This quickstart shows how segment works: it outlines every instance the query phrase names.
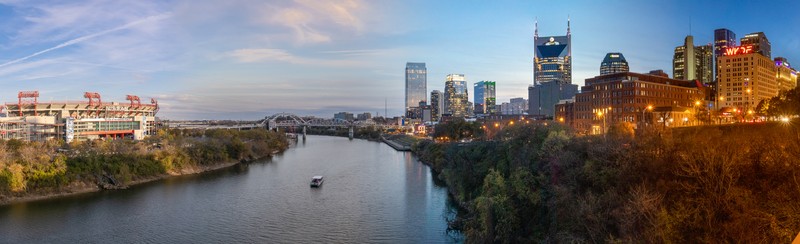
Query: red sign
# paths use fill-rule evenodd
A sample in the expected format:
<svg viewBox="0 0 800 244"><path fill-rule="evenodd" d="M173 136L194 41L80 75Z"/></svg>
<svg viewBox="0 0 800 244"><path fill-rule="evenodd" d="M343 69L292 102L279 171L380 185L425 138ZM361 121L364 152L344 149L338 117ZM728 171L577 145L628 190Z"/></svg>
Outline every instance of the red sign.
<svg viewBox="0 0 800 244"><path fill-rule="evenodd" d="M731 47L726 49L724 55L726 56L730 56L744 54L752 53L752 46L739 46L737 47Z"/></svg>

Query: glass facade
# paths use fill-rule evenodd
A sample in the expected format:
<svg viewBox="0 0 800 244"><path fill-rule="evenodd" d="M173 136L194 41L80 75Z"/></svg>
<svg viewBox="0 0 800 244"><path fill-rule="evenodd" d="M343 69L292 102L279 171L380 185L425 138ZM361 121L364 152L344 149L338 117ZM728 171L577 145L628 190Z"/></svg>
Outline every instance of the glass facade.
<svg viewBox="0 0 800 244"><path fill-rule="evenodd" d="M450 74L446 76L445 93L445 101L446 113L450 114L455 117L466 117L468 114L468 106L469 102L468 95L468 89L465 75L461 74Z"/></svg>
<svg viewBox="0 0 800 244"><path fill-rule="evenodd" d="M495 93L496 82L492 81L481 81L474 84L474 114L494 114L496 109L495 107L496 103L496 91Z"/></svg>
<svg viewBox="0 0 800 244"><path fill-rule="evenodd" d="M771 45L769 41L763 32L758 32L749 34L739 40L741 44L743 46L749 45L752 46L754 51L768 58L771 58Z"/></svg>
<svg viewBox="0 0 800 244"><path fill-rule="evenodd" d="M437 90L433 90L431 93L430 101L431 109L431 114L432 120L437 121L441 118L441 114L445 111L444 106L444 99L443 94L441 91Z"/></svg>
<svg viewBox="0 0 800 244"><path fill-rule="evenodd" d="M538 36L534 38L535 47L534 66L534 84L540 84L555 81L564 84L571 84L571 76L572 70L571 61L571 35L565 36L555 36L539 38Z"/></svg>
<svg viewBox="0 0 800 244"><path fill-rule="evenodd" d="M629 72L629 67L628 63L622 53L608 53L603 60L600 66L600 75L603 75L624 72Z"/></svg>
<svg viewBox="0 0 800 244"><path fill-rule="evenodd" d="M415 63L409 62L406 64L405 75L405 107L406 117L413 118L417 117L412 111L419 106L419 102L427 102L427 86L426 88L427 80L427 72L425 63Z"/></svg>

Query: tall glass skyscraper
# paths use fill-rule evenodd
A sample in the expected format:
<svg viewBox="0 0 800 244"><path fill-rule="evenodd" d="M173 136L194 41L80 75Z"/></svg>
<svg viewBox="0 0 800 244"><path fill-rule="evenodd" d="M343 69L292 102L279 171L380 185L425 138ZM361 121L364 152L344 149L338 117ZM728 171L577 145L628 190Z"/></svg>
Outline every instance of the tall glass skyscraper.
<svg viewBox="0 0 800 244"><path fill-rule="evenodd" d="M445 111L443 94L441 91L437 90L433 90L431 93L430 97L431 115L433 121L437 121L441 118L441 114Z"/></svg>
<svg viewBox="0 0 800 244"><path fill-rule="evenodd" d="M736 34L732 31L724 28L714 30L714 53L715 59L720 56L723 56L726 48L737 46Z"/></svg>
<svg viewBox="0 0 800 244"><path fill-rule="evenodd" d="M421 102L427 102L427 86L426 88L427 80L427 72L425 63L415 63L409 62L406 64L405 75L405 109L406 117L411 118L417 118L419 114L414 112Z"/></svg>
<svg viewBox="0 0 800 244"><path fill-rule="evenodd" d="M492 81L481 81L474 84L474 114L495 114L496 96L495 88L496 86L496 82Z"/></svg>
<svg viewBox="0 0 800 244"><path fill-rule="evenodd" d="M468 89L465 75L461 74L450 74L446 76L445 93L444 92L446 113L450 114L455 117L464 117L468 115L468 111L467 109L469 101L468 96Z"/></svg>
<svg viewBox="0 0 800 244"><path fill-rule="evenodd" d="M555 106L559 100L572 98L577 92L577 85L572 84L572 71L571 40L570 24L568 18L567 25L567 31L565 36L553 36L540 38L538 34L538 21L535 25L534 42L535 47L534 58L534 80L533 84L528 90L529 114L545 117L553 117Z"/></svg>
<svg viewBox="0 0 800 244"><path fill-rule="evenodd" d="M629 71L629 67L628 63L622 53L607 53L600 66L600 75L611 74L616 73L627 72Z"/></svg>
<svg viewBox="0 0 800 244"><path fill-rule="evenodd" d="M568 20L567 33L565 36L553 36L540 38L538 35L538 23L536 23L534 37L535 52L534 53L534 85L555 81L564 84L571 84L572 63L571 50L571 35Z"/></svg>
<svg viewBox="0 0 800 244"><path fill-rule="evenodd" d="M771 58L771 45L769 41L763 32L754 32L756 33L751 33L740 39L741 46L751 45L753 51L759 53L767 58Z"/></svg>

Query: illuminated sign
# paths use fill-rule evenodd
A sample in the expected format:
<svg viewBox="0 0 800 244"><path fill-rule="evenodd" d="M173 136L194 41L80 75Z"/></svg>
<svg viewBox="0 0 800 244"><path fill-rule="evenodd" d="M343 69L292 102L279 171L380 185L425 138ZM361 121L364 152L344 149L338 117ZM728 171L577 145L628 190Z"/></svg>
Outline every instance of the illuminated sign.
<svg viewBox="0 0 800 244"><path fill-rule="evenodd" d="M732 56L736 55L752 53L753 51L752 46L740 46L736 47L730 47L726 49L724 55L727 56Z"/></svg>
<svg viewBox="0 0 800 244"><path fill-rule="evenodd" d="M609 56L612 58L618 58L619 56L620 55L612 54Z"/></svg>

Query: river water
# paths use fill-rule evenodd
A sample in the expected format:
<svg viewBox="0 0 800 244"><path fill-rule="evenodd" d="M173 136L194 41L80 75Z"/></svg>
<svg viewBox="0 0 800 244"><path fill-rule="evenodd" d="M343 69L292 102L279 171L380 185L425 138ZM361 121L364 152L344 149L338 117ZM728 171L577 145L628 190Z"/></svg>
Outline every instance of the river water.
<svg viewBox="0 0 800 244"><path fill-rule="evenodd" d="M398 152L382 143L336 137L310 136L307 140L273 158L203 174L170 178L118 191L107 191L44 201L16 204L0 207L0 242L5 243L165 243L308 243L312 242L333 243L436 243L460 241L458 234L448 234L446 220L453 216L454 209L443 186L433 180L430 169L408 153ZM310 188L309 183L313 175L324 175L325 181L321 188Z"/></svg>

